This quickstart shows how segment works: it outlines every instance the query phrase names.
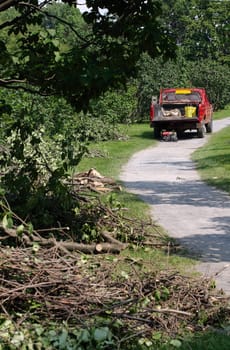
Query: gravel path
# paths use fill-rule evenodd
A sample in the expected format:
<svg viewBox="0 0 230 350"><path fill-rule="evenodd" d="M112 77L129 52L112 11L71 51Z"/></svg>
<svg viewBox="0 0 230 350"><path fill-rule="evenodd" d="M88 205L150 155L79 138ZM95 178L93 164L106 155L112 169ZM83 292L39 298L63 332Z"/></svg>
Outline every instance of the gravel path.
<svg viewBox="0 0 230 350"><path fill-rule="evenodd" d="M205 275L215 277L217 288L221 288L228 294L230 294L230 196L225 193L205 184L200 178L190 158L191 154L208 140L209 136L207 134L204 139L193 138L181 140L177 142L159 142L157 146L148 148L135 154L123 168L120 178L123 181L124 185L130 192L138 194L143 200L150 204L151 211L153 219L159 224L166 229L168 235L177 239L184 246L200 256L200 262L196 268ZM218 131L225 127L230 125L230 118L214 122L214 132Z"/></svg>

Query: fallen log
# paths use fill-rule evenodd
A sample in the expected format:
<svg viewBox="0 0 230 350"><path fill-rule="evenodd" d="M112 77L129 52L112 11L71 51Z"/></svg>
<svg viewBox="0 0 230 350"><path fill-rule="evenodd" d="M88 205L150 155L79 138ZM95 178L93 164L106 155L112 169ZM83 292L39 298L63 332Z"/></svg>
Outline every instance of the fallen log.
<svg viewBox="0 0 230 350"><path fill-rule="evenodd" d="M26 234L22 234L21 237L18 237L17 230L14 228L9 229L4 227L1 224L0 228L0 232L4 232L4 236L0 237L0 240L6 239L7 236L19 240L27 246L33 246L34 243L44 247L55 247L65 252L71 252L76 251L88 254L110 253L117 254L119 253L127 247L127 245L122 243L115 239L116 238L111 237L109 233L103 232L102 235L108 242L86 244L82 243L78 243L73 241L58 241L54 238L45 238L33 236L31 240Z"/></svg>
<svg viewBox="0 0 230 350"><path fill-rule="evenodd" d="M46 246L49 247L53 246L60 249L61 250L66 250L71 252L75 251L80 252L87 254L97 254L110 253L117 254L121 252L121 250L124 250L127 246L126 244L118 243L120 244L113 243L109 243L105 242L101 243L94 243L90 244L78 243L70 241L66 242L61 241L57 241L54 239L49 239L45 240L39 241L37 243L42 246Z"/></svg>

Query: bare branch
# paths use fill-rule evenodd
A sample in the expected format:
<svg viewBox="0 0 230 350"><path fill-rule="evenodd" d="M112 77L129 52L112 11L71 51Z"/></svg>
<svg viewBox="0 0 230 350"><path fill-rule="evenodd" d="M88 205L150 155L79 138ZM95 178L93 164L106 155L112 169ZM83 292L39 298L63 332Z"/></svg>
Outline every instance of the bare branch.
<svg viewBox="0 0 230 350"><path fill-rule="evenodd" d="M3 87L10 90L22 90L29 93L33 94L37 94L41 96L52 96L57 95L53 92L42 91L36 88L34 88L24 85L20 85L23 84L30 84L30 82L25 79L24 80L16 79L10 79L8 80L0 79L0 87ZM47 80L51 80L51 78L47 78ZM44 80L46 80L45 78Z"/></svg>
<svg viewBox="0 0 230 350"><path fill-rule="evenodd" d="M1 0L0 7L0 12L3 11L4 11L9 8L9 7L14 6L18 3L18 0L3 0L2 2Z"/></svg>
<svg viewBox="0 0 230 350"><path fill-rule="evenodd" d="M7 80L3 79L0 79L0 86L4 86L16 83L18 84L19 83L25 83L28 82L24 79L25 80L11 79Z"/></svg>

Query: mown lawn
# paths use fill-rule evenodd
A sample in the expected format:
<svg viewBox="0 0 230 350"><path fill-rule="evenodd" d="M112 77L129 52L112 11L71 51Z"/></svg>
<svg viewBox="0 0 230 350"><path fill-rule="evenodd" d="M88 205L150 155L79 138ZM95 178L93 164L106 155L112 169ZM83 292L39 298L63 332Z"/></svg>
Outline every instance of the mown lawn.
<svg viewBox="0 0 230 350"><path fill-rule="evenodd" d="M192 158L196 163L197 168L200 174L201 178L209 184L214 186L229 193L230 193L230 127L227 127L219 132L212 135L208 142L202 147L195 151ZM230 117L230 106L224 110L214 113L214 119L219 119L225 117Z"/></svg>
<svg viewBox="0 0 230 350"><path fill-rule="evenodd" d="M203 147L195 151L192 158L196 163L197 168L200 174L201 178L209 184L228 192L230 195L230 136L230 127L228 127L214 135L210 138L207 144Z"/></svg>
<svg viewBox="0 0 230 350"><path fill-rule="evenodd" d="M214 112L214 119L222 119L228 117L230 117L230 105L227 105L224 109Z"/></svg>
<svg viewBox="0 0 230 350"><path fill-rule="evenodd" d="M153 131L150 127L148 123L139 124L135 124L128 126L120 126L121 132L124 136L119 140L95 143L90 145L90 150L93 154L97 153L100 157L85 157L81 162L78 167L78 171L85 171L93 167L94 168L101 173L106 176L111 176L116 179L120 173L122 167L134 153L150 146L154 146L156 142L153 137Z"/></svg>

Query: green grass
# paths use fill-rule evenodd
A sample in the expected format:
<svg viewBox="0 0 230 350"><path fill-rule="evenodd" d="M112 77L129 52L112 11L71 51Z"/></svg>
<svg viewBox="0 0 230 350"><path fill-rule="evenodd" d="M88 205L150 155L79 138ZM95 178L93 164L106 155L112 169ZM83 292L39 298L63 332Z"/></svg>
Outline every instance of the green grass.
<svg viewBox="0 0 230 350"><path fill-rule="evenodd" d="M225 108L225 109L214 112L214 118L215 120L220 119L222 119L226 117L230 117L230 105L227 105Z"/></svg>
<svg viewBox="0 0 230 350"><path fill-rule="evenodd" d="M98 151L100 153L106 156L102 157L89 158L85 157L78 166L78 171L86 171L90 169L90 168L94 168L105 176L111 176L116 179L120 173L122 165L124 165L132 155L134 153L138 151L153 145L157 142L153 139L153 131L148 124L135 124L130 126L129 126L127 130L123 127L124 131L128 134L128 140L101 142L91 145L90 148L94 153Z"/></svg>
<svg viewBox="0 0 230 350"><path fill-rule="evenodd" d="M209 142L202 147L197 150L193 153L192 158L196 163L196 165L202 179L209 184L230 193L230 138L229 136L230 132L230 128L225 128L225 129L215 134L210 138ZM226 105L225 109L215 112L214 113L214 120L221 119L226 117L230 117L230 105Z"/></svg>
<svg viewBox="0 0 230 350"><path fill-rule="evenodd" d="M126 250L121 253L123 255L128 255L131 259L135 261L139 261L143 271L147 272L172 271L176 271L184 275L189 275L192 277L196 277L198 274L193 267L196 263L196 261L192 259L175 254L175 252L172 253L171 249L166 246L164 251L157 248L152 247L142 248L137 248Z"/></svg>
<svg viewBox="0 0 230 350"><path fill-rule="evenodd" d="M192 154L192 159L196 162L197 168L201 176L201 178L209 184L221 189L230 193L230 136L230 127L228 127L213 135L205 146L202 147L195 151L193 155Z"/></svg>

